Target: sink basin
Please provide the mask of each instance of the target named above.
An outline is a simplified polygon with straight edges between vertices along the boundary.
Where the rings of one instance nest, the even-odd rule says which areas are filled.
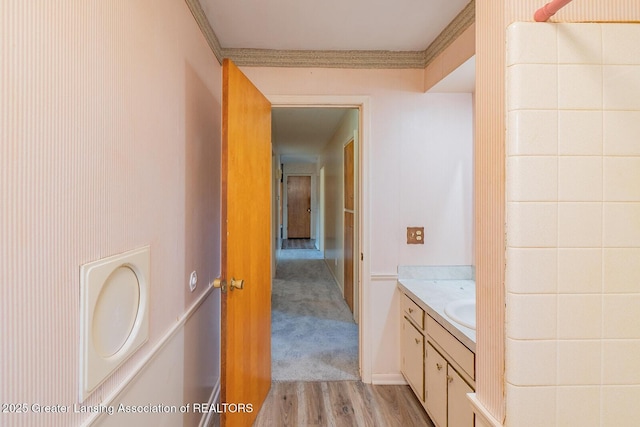
[[[445,314],[457,323],[465,327],[475,330],[476,324],[476,303],[474,299],[460,299],[462,300],[457,300],[450,303],[445,307]]]

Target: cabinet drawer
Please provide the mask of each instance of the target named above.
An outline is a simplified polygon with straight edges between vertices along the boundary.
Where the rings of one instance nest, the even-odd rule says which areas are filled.
[[[433,342],[440,346],[471,378],[471,379],[475,380],[475,354],[466,347],[430,316],[427,316],[427,325],[426,329]]]
[[[424,331],[424,320],[425,314],[423,309],[419,306],[405,294],[403,294],[402,299],[402,308],[405,313]]]

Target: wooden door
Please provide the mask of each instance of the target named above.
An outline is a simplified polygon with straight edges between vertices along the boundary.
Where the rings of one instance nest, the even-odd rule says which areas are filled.
[[[344,298],[351,312],[353,313],[354,307],[353,300],[354,302],[354,276],[353,272],[354,266],[354,249],[353,245],[354,239],[354,213],[345,211],[344,214]]]
[[[354,141],[352,140],[344,146],[344,209],[353,211],[355,209],[354,196]]]
[[[343,245],[344,249],[344,298],[348,306],[352,313],[354,312],[354,240],[355,236],[354,229],[354,215],[355,211],[354,188],[354,141],[352,140],[344,146],[344,237]]]
[[[221,414],[222,426],[235,427],[251,426],[271,386],[271,271],[270,240],[271,214],[271,104],[230,60],[224,59],[223,64],[223,127],[222,162],[222,277],[227,283],[227,291],[222,293],[221,344],[221,402],[251,404],[254,411],[225,412]],[[231,289],[232,279],[243,280],[243,289]]]
[[[287,176],[287,238],[303,238],[310,239],[311,211],[311,176]]]

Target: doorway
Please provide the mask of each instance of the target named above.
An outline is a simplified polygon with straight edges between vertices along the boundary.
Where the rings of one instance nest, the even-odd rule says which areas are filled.
[[[277,139],[278,123],[274,122],[274,148],[283,183],[283,193],[275,196],[274,200],[285,199],[284,207],[296,209],[288,199],[292,197],[286,182],[295,169],[301,171],[301,165],[295,163],[314,163],[314,178],[317,188],[311,194],[312,203],[311,212],[310,235],[315,239],[321,260],[333,276],[334,286],[339,288],[339,295],[344,303],[345,267],[349,269],[348,262],[352,263],[352,274],[346,275],[353,278],[353,290],[348,292],[351,297],[350,306],[354,308],[350,316],[355,322],[357,330],[358,373],[362,380],[370,382],[370,365],[364,350],[367,340],[362,334],[363,318],[358,309],[361,305],[359,301],[367,291],[361,291],[362,284],[360,278],[366,261],[360,255],[363,242],[367,237],[361,235],[362,223],[367,215],[359,209],[363,202],[358,196],[363,193],[361,188],[368,184],[362,180],[362,171],[359,167],[363,156],[358,139],[364,114],[366,99],[360,98],[354,103],[354,97],[332,97],[331,102],[327,103],[327,97],[283,97],[271,96],[271,100],[275,111],[279,109],[292,111],[312,108],[328,110],[333,109],[349,110],[355,127],[333,139],[340,142],[328,153],[317,152],[312,158],[305,158],[302,152],[279,152]],[[345,172],[344,147],[350,142],[353,149],[354,170],[351,196],[354,206],[345,206],[344,191]],[[282,232],[283,238],[308,237],[293,230],[294,221],[285,214]],[[345,207],[349,210],[352,227],[345,223]],[[345,249],[345,228],[349,230],[350,242]],[[345,250],[350,249],[351,255],[345,258]],[[337,127],[329,129],[336,134]],[[300,210],[310,209],[304,205]],[[322,102],[318,102],[318,98],[323,98]],[[305,232],[308,225],[304,224]]]

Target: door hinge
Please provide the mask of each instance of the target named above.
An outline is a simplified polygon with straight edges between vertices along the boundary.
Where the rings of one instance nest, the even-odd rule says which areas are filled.
[[[363,261],[364,260],[363,253],[360,253],[360,260]]]

